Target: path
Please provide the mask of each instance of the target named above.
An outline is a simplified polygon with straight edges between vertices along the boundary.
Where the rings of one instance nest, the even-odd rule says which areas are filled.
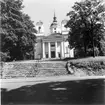
[[[105,79],[105,76],[92,76],[78,77],[72,76],[66,75],[68,76],[59,76],[45,77],[40,77],[34,78],[36,77],[32,78],[26,78],[12,79],[0,79],[1,84],[1,88],[6,88],[8,90],[19,88],[19,87],[27,85],[31,85],[35,84],[33,85],[38,84],[52,82],[56,82],[71,81],[81,80],[96,79]]]

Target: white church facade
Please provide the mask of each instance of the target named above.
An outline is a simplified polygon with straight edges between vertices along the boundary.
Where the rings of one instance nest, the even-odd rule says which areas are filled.
[[[45,36],[44,31],[43,22],[40,21],[36,23],[36,27],[37,33],[36,35],[37,39],[37,43],[35,44],[34,59],[62,59],[70,57],[74,57],[74,49],[70,49],[68,41],[67,42],[68,37],[69,29],[68,29],[64,27],[67,22],[67,20],[62,20],[61,25],[59,25],[56,19],[56,17],[54,13],[53,21],[51,25],[50,26],[50,34],[47,36]]]

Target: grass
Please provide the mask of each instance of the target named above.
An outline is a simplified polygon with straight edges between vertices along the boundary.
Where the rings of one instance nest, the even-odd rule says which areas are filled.
[[[6,65],[4,65],[3,74],[1,73],[3,72],[0,72],[0,76],[2,74],[4,78],[18,78],[16,77],[20,78],[20,76],[23,77],[34,77],[39,76],[37,77],[46,76],[44,77],[49,76],[53,76],[58,75],[56,76],[63,75],[67,75],[68,72],[67,71],[65,67],[66,67],[66,62],[69,61],[71,65],[70,67],[75,71],[73,75],[78,76],[86,76],[101,75],[105,75],[105,57],[98,57],[92,58],[94,57],[87,57],[89,58],[73,59],[68,60],[68,58],[65,62],[65,60],[61,62],[60,61],[40,62],[29,61],[24,63],[24,61],[22,62],[12,62],[6,63],[8,64],[6,68]]]
[[[73,66],[76,70],[77,72],[79,68],[80,69],[82,69],[80,70],[87,72],[89,75],[89,73],[95,75],[105,75],[105,57],[98,57],[92,58],[94,57],[88,57],[90,58],[85,58],[79,59],[69,60],[69,61],[71,65],[71,69]]]
[[[90,57],[82,58],[72,59],[69,61],[80,61],[78,62],[85,61],[105,61],[105,56],[100,56],[96,57]]]
[[[100,65],[105,65],[105,57],[98,57],[92,58],[94,57],[88,57],[90,58],[86,58],[78,59],[70,60],[68,61],[72,63],[70,64],[82,64],[80,65],[84,64],[88,66],[88,64],[92,66],[94,65],[92,64],[97,64],[98,63]]]

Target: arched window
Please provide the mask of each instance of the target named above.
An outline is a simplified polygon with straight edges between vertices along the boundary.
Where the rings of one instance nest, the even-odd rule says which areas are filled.
[[[54,33],[56,33],[56,28],[54,28]]]
[[[41,31],[41,27],[38,27],[39,34]]]

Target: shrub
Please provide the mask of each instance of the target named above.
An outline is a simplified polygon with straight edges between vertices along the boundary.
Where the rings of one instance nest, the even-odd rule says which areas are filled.
[[[6,61],[7,57],[8,59],[9,57],[6,53],[0,52],[0,61]]]

